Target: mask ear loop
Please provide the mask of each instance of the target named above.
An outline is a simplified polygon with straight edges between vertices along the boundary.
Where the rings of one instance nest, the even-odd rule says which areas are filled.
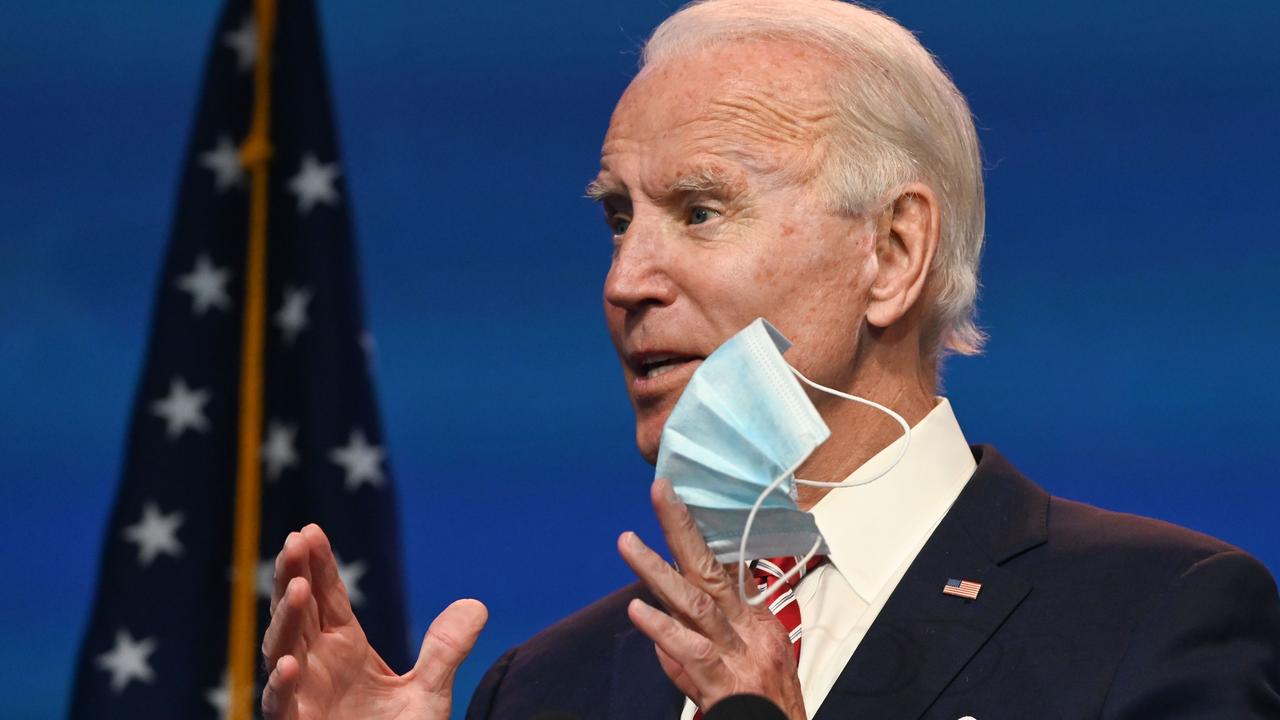
[[[788,368],[799,379],[817,390],[878,409],[891,417],[902,427],[905,440],[893,462],[884,470],[867,479],[858,481],[828,482],[804,480],[795,477],[796,484],[813,487],[844,488],[863,486],[880,479],[897,466],[905,455],[911,440],[911,427],[902,416],[884,405],[821,385],[809,379],[789,364]],[[748,598],[745,591],[746,547],[754,520],[766,497],[779,489],[785,481],[798,468],[799,463],[775,479],[767,488],[760,493],[747,516],[739,548],[738,579],[738,589],[740,600],[749,606],[758,606],[764,603],[769,595],[763,594]],[[781,582],[789,582],[801,573],[823,543],[820,536],[806,555],[797,562],[796,566],[782,576]]]
[[[855,481],[829,482],[795,479],[796,484],[812,487],[845,488],[863,486],[879,480],[894,468],[904,458],[911,441],[911,427],[902,416],[889,408],[873,401],[836,390],[817,383],[809,379],[793,367],[787,366],[798,379],[820,391],[872,407],[890,416],[901,426],[905,440],[893,461],[886,469],[865,480]]]
[[[754,520],[766,497],[780,488],[787,478],[791,476],[800,463],[780,475],[764,490],[760,493],[749,512],[745,522],[739,548],[738,579],[738,591],[740,600],[749,606],[760,606],[769,596],[763,593],[754,597],[748,597],[745,592],[746,582],[745,572],[746,568],[746,547]],[[810,559],[816,554],[822,543],[820,535],[811,548],[796,566],[782,576],[781,581],[788,582],[802,572]]]

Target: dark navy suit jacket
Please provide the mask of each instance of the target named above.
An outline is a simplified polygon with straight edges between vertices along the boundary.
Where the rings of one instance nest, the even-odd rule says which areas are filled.
[[[1194,718],[1280,718],[1280,600],[1271,574],[1248,554],[1209,537],[1154,520],[1110,512],[1048,495],[989,446],[973,447],[978,469],[900,582],[816,714],[817,720],[957,719]],[[544,712],[560,712],[586,719],[637,720],[677,719],[684,699],[660,670],[651,641],[632,627],[624,609],[632,596],[658,602],[638,584],[622,589],[553,626],[501,657],[479,684],[466,716],[470,720],[526,720]],[[949,577],[983,583],[976,601],[940,593]]]

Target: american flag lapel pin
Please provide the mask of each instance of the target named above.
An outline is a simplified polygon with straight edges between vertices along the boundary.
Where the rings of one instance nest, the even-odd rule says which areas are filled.
[[[979,582],[952,578],[947,580],[942,590],[943,594],[959,597],[969,600],[975,600],[983,585]]]

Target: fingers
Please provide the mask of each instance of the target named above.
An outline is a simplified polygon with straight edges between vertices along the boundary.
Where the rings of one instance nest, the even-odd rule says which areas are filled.
[[[686,697],[693,698],[699,697],[699,690],[693,685],[691,680],[682,666],[668,654],[655,644],[655,650],[660,665],[665,673],[672,682]]]
[[[290,581],[295,577],[305,577],[310,584],[311,578],[309,559],[309,552],[306,540],[301,533],[293,532],[287,536],[282,548],[276,557],[272,595],[270,603],[270,612],[274,614],[278,603]]]
[[[754,611],[758,614],[762,612],[772,616],[768,606],[763,600],[755,600],[764,593],[766,587],[753,578],[753,572],[747,564],[743,563],[740,567],[735,565],[731,571],[727,565],[726,572],[736,579],[741,571],[743,578],[743,591],[748,601],[755,603],[747,606],[747,611]]]
[[[708,547],[687,507],[678,499],[669,481],[659,478],[651,485],[651,500],[668,546],[682,574],[694,585],[711,596],[730,618],[736,617],[743,608],[735,588],[736,577],[731,580]]]
[[[457,669],[472,649],[488,618],[487,608],[477,600],[463,599],[454,602],[436,617],[429,628],[423,642],[415,669],[428,692],[434,694],[450,694],[454,677]]]
[[[315,601],[311,593],[309,584],[305,578],[295,577],[288,585],[265,633],[262,648],[267,668],[275,667],[282,656],[290,655],[305,666],[307,651],[320,631],[319,619]]]
[[[687,625],[726,649],[735,650],[742,646],[741,638],[710,595],[693,585],[646,545],[633,532],[626,532],[619,537],[618,546],[620,554],[636,574],[672,614],[684,620]]]
[[[660,663],[664,654],[684,671],[683,689],[688,697],[695,698],[699,703],[709,700],[704,696],[707,688],[728,687],[730,678],[719,649],[708,639],[685,627],[674,619],[637,598],[628,605],[628,614],[634,625],[655,643],[658,648]],[[677,680],[668,673],[674,684]],[[664,672],[668,668],[664,662]]]
[[[293,656],[286,655],[281,657],[268,677],[262,696],[261,706],[266,720],[295,720],[299,717],[296,694],[301,674],[301,668]]]
[[[309,524],[301,530],[300,535],[306,542],[308,563],[313,594],[319,611],[320,626],[324,629],[350,624],[355,621],[348,593],[338,572],[337,562],[327,537],[317,524]]]

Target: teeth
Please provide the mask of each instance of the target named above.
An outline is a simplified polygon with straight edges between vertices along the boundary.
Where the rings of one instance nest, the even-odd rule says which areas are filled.
[[[650,368],[646,373],[645,377],[651,379],[657,377],[670,371],[683,364],[684,363],[671,363]]]

